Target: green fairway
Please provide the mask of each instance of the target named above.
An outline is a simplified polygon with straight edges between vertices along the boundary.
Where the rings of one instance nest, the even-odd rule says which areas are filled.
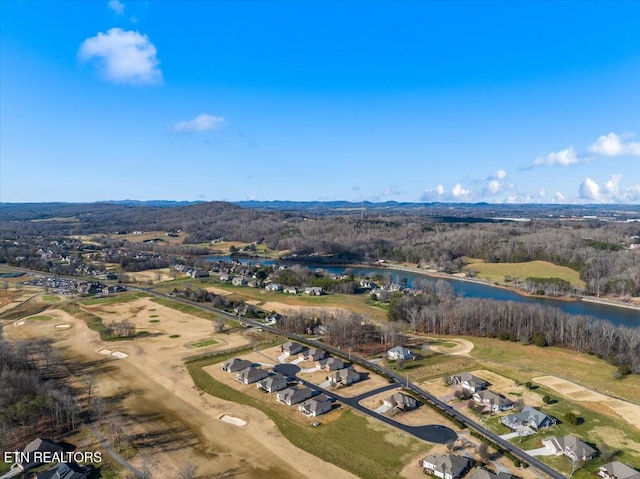
[[[541,278],[558,278],[567,281],[572,285],[579,288],[585,288],[585,282],[579,278],[579,272],[570,268],[563,266],[559,266],[549,262],[543,261],[534,261],[519,263],[487,263],[474,261],[463,268],[464,270],[476,272],[478,278],[487,280],[492,282],[505,283],[505,277],[518,278],[521,282],[530,277]]]

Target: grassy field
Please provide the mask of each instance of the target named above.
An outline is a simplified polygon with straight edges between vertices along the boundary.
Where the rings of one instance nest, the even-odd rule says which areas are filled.
[[[25,302],[0,314],[0,319],[7,320],[14,320],[19,319],[24,317],[36,315],[44,311],[50,307],[50,305],[39,303]]]
[[[31,320],[36,321],[48,321],[53,319],[53,317],[49,315],[36,315],[28,318],[27,319],[31,321]]]
[[[384,425],[376,423],[362,415],[346,408],[338,419],[324,423],[320,427],[314,428],[300,423],[291,411],[291,417],[281,414],[272,402],[260,401],[215,380],[201,368],[205,366],[222,361],[229,355],[219,355],[213,358],[189,362],[187,367],[197,386],[203,391],[226,400],[255,407],[263,412],[274,421],[285,437],[295,445],[326,461],[334,464],[364,479],[391,478],[399,478],[399,472],[409,459],[422,450],[427,451],[429,446],[415,439],[404,436],[400,438],[395,430]]]
[[[612,377],[617,368],[596,357],[562,348],[552,347],[539,348],[533,345],[528,345],[489,338],[464,337],[475,345],[470,355],[486,362],[489,369],[499,369],[509,368],[511,378],[522,383],[529,381],[534,377],[544,375],[555,375],[590,388],[596,389],[600,392],[633,402],[637,402],[640,395],[640,375],[630,375],[618,380]]]
[[[357,295],[331,294],[320,296],[311,296],[302,294],[296,295],[267,291],[263,289],[244,287],[204,280],[199,280],[187,278],[182,278],[159,284],[155,287],[158,291],[169,292],[176,288],[201,288],[214,287],[231,293],[229,299],[240,299],[246,301],[257,301],[259,305],[269,302],[275,302],[297,307],[315,307],[344,308],[380,320],[385,320],[387,315],[387,307],[381,307],[374,302],[365,294]]]
[[[579,288],[584,288],[585,284],[580,278],[578,272],[570,268],[556,265],[552,263],[544,261],[535,261],[519,263],[485,263],[474,259],[471,263],[465,266],[464,270],[469,271],[473,271],[477,273],[478,278],[501,283],[505,283],[505,276],[509,276],[512,278],[517,278],[522,281],[529,277],[546,278],[558,278],[566,281]]]
[[[101,305],[131,301],[142,298],[149,297],[150,295],[146,293],[142,292],[129,292],[123,293],[115,294],[104,297],[95,297],[81,300],[78,302],[86,306]]]
[[[56,301],[60,301],[61,298],[59,296],[51,295],[43,295],[42,298],[45,301],[51,301],[55,302]]]
[[[219,316],[214,313],[202,310],[196,307],[179,302],[168,299],[162,298],[152,298],[151,301],[162,305],[182,312],[188,314],[210,320],[215,320]]]

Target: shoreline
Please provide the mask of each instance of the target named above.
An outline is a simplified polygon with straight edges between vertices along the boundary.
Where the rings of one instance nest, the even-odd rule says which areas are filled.
[[[518,294],[525,297],[544,299],[550,299],[562,301],[573,302],[581,301],[615,307],[618,307],[640,311],[640,304],[630,304],[606,298],[600,298],[589,296],[582,296],[578,298],[565,296],[554,296],[538,295],[525,292],[516,288],[501,284],[496,284],[487,280],[458,276],[454,274],[450,274],[399,265],[387,264],[382,268],[392,269],[419,274],[436,278],[449,279],[454,279],[481,284],[487,286],[504,289]]]

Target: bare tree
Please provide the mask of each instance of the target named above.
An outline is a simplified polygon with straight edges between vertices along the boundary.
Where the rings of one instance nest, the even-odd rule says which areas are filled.
[[[176,479],[195,479],[197,474],[198,466],[188,461],[177,473]]]

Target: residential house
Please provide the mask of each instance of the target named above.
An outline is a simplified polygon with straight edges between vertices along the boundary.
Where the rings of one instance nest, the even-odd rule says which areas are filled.
[[[433,454],[425,457],[422,462],[422,465],[426,472],[442,479],[456,479],[463,476],[476,462],[472,459],[462,456],[446,454]]]
[[[273,284],[273,283],[265,286],[265,290],[268,291],[273,291],[275,292],[282,291],[282,286],[278,284]]]
[[[319,296],[323,294],[323,288],[321,287],[306,287],[305,290],[305,294]]]
[[[473,375],[467,372],[463,372],[463,373],[449,377],[451,383],[459,385],[473,393],[486,389],[490,384],[484,380]]]
[[[501,472],[495,473],[486,469],[482,467],[476,467],[467,479],[511,479],[514,477],[510,474],[505,472]]]
[[[191,270],[188,274],[190,277],[194,278],[207,277],[209,276],[209,272],[195,268]]]
[[[305,401],[299,405],[299,410],[305,415],[309,417],[315,417],[330,411],[332,407],[331,401],[329,397],[323,394],[320,395]]]
[[[277,401],[290,406],[299,403],[308,399],[313,396],[314,392],[311,388],[305,387],[298,389],[295,387],[290,387],[280,391],[276,393],[276,397]]]
[[[268,371],[264,369],[256,368],[250,366],[237,373],[236,380],[245,384],[251,384],[267,377],[268,375]]]
[[[565,435],[567,436],[559,437],[551,436],[542,440],[542,444],[553,453],[557,455],[565,455],[572,460],[581,460],[585,461],[594,458],[597,453],[597,451],[576,437],[571,435]]]
[[[268,315],[265,319],[265,321],[269,324],[276,324],[283,316],[276,312],[271,313],[273,314]]]
[[[599,470],[597,474],[604,479],[640,479],[640,472],[623,463],[618,461],[615,461],[610,463],[600,466]]]
[[[333,384],[337,384],[339,383],[347,386],[359,381],[360,381],[361,377],[359,373],[352,368],[342,368],[344,369],[337,370],[333,372],[328,376],[328,380]]]
[[[232,280],[232,285],[237,286],[245,286],[247,283],[247,279],[243,277],[234,277]]]
[[[88,477],[91,469],[89,466],[81,466],[73,462],[60,462],[53,468],[36,474],[35,479],[83,479]]]
[[[298,289],[295,287],[288,287],[284,289],[283,292],[287,294],[298,294]]]
[[[232,373],[234,372],[238,372],[252,366],[252,362],[238,358],[233,358],[223,362],[221,369],[226,372]]]
[[[484,407],[495,413],[508,410],[514,408],[514,402],[501,395],[489,390],[482,390],[473,394],[473,399],[476,403],[486,406]]]
[[[390,360],[399,360],[397,359],[406,360],[410,360],[415,359],[415,355],[409,349],[399,346],[397,346],[387,351],[387,355]]]
[[[542,428],[551,426],[557,423],[553,417],[546,415],[540,411],[528,406],[521,411],[522,412],[502,417],[501,420],[502,424],[513,430],[527,427],[535,431],[537,431]]]
[[[287,380],[281,373],[278,373],[263,379],[257,382],[257,387],[268,393],[272,393],[287,388]]]
[[[320,360],[316,362],[316,366],[320,368],[329,371],[333,371],[345,368],[343,359],[332,357],[328,357],[328,358]]]
[[[42,453],[59,453],[63,452],[63,447],[48,439],[36,438],[25,446],[21,452],[26,454],[26,461],[17,461],[16,466],[23,471],[39,465],[43,463],[40,459],[42,458]]]
[[[415,409],[419,403],[412,397],[407,395],[400,392],[397,392],[392,395],[384,399],[383,402],[384,405],[390,408],[396,408],[405,411]]]
[[[297,354],[301,352],[303,348],[300,344],[296,342],[289,341],[285,343],[284,343],[281,348],[283,354],[287,356],[292,356]]]
[[[304,360],[313,362],[323,360],[326,356],[326,352],[322,350],[313,348],[309,348],[309,349],[300,353],[299,357]]]
[[[223,274],[219,276],[219,280],[222,282],[228,282],[232,281],[233,277],[231,275],[227,274]]]
[[[247,282],[247,286],[251,288],[257,288],[259,287],[259,283],[256,279],[252,279]]]

